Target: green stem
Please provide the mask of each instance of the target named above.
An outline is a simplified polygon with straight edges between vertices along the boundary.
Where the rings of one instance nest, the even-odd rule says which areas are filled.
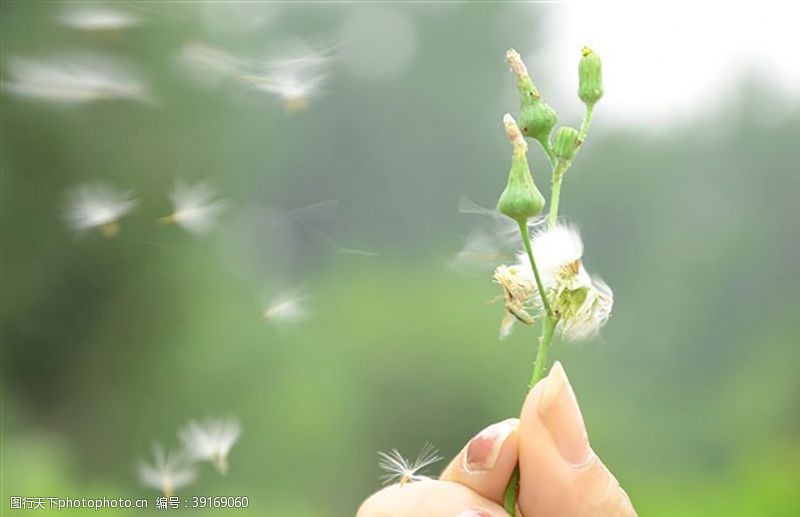
[[[552,146],[550,142],[549,137],[545,139],[538,140],[542,147],[551,165],[551,167],[555,167],[556,163],[556,158],[553,151]]]
[[[557,220],[559,209],[560,193],[562,181],[564,174],[571,164],[571,162],[563,161],[559,161],[552,171],[552,186],[551,193],[550,208],[547,220],[550,228],[554,227]]]
[[[587,105],[579,133],[579,142],[582,144],[585,140],[588,134],[589,129],[591,122],[593,114],[594,105]],[[580,146],[579,146],[576,153],[580,150]]]
[[[530,242],[529,234],[527,226],[527,221],[521,221],[519,225],[520,230],[525,249],[530,262],[536,283],[538,292],[542,301],[543,307],[548,318],[552,318],[552,314],[536,263],[533,254]]]
[[[543,322],[542,327],[542,331],[539,339],[539,343],[533,371],[529,386],[529,390],[533,388],[537,382],[543,378],[547,362],[548,351],[553,339],[555,328],[558,321],[554,318],[546,317]]]
[[[587,136],[591,122],[593,113],[594,105],[587,105],[579,133],[578,138],[579,144],[571,161],[557,160],[552,156],[552,150],[549,151],[548,157],[551,157],[551,164],[553,165],[552,178],[552,185],[550,205],[547,221],[550,228],[554,227],[558,216],[561,186],[563,177],[567,170],[571,167],[572,161],[579,151]]]
[[[507,513],[512,517],[516,515],[516,504],[518,497],[520,474],[518,465],[514,470],[508,484],[504,497],[504,507]]]
[[[546,315],[542,324],[542,328],[539,340],[539,345],[529,386],[529,390],[533,388],[537,382],[543,378],[546,365],[549,348],[553,338],[557,320]],[[517,465],[507,485],[504,495],[504,508],[509,516],[516,517],[516,502],[518,498],[520,478],[519,466]]]
[[[532,250],[526,220],[519,224],[522,239],[535,277],[537,287],[545,313],[530,385],[530,389],[542,378],[546,364],[547,356],[557,322],[551,310],[535,261]],[[504,496],[504,507],[507,513],[512,517],[516,515],[516,504],[519,488],[519,469],[517,465],[508,484]]]

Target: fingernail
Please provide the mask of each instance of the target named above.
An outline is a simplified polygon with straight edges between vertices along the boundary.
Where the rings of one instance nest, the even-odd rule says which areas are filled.
[[[464,456],[464,470],[471,473],[480,473],[493,469],[499,456],[500,451],[505,441],[518,424],[518,419],[510,419],[505,421],[493,424],[487,427],[472,439],[467,446],[466,453]]]
[[[575,396],[565,372],[560,362],[556,362],[543,382],[538,384],[533,390],[538,392],[537,407],[541,421],[549,432],[561,455],[567,462],[578,466],[589,460],[592,455],[582,415]]]
[[[491,514],[485,511],[478,509],[473,508],[461,512],[455,517],[491,517]]]

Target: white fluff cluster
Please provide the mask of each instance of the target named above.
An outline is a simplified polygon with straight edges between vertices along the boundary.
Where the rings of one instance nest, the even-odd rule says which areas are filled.
[[[613,304],[613,293],[609,286],[599,279],[590,275],[584,266],[582,260],[584,248],[578,231],[573,225],[557,225],[552,228],[538,231],[532,236],[531,246],[550,307],[558,320],[557,328],[565,339],[572,341],[593,337],[609,319]],[[495,272],[495,279],[504,290],[506,312],[501,327],[501,338],[508,334],[515,320],[530,324],[543,313],[544,308],[536,286],[535,279],[527,254],[523,252],[518,257],[518,263],[512,266],[499,266]]]

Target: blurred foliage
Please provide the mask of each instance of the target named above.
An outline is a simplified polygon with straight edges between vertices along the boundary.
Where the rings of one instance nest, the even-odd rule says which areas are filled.
[[[488,275],[465,276],[445,267],[474,222],[454,209],[462,193],[491,206],[504,185],[509,151],[498,122],[503,111],[516,107],[514,84],[501,59],[506,47],[539,44],[547,6],[536,6],[534,17],[514,14],[531,6],[504,5],[501,26],[487,24],[498,8],[484,4],[448,8],[396,7],[412,19],[418,35],[415,63],[397,80],[365,83],[336,61],[326,92],[303,113],[289,115],[271,99],[233,89],[199,90],[173,64],[180,43],[201,40],[256,54],[285,35],[330,36],[353,6],[268,6],[281,14],[263,33],[206,34],[193,5],[165,4],[144,12],[149,23],[125,33],[92,38],[51,24],[58,4],[7,2],[0,7],[3,55],[43,55],[69,48],[96,48],[133,60],[151,80],[159,106],[114,102],[74,108],[58,108],[2,96],[3,423],[3,506],[11,495],[156,497],[136,483],[134,466],[155,440],[175,443],[175,430],[191,417],[232,414],[243,420],[244,434],[232,453],[230,474],[220,478],[209,467],[185,494],[248,495],[251,515],[333,516],[349,514],[378,485],[377,451],[393,447],[412,455],[428,440],[449,457],[486,424],[515,414],[524,394],[536,333],[521,327],[504,343],[495,339],[502,308],[485,303],[498,294]],[[691,126],[643,132],[616,128],[600,102],[588,145],[565,180],[563,211],[583,228],[589,267],[615,288],[615,313],[601,340],[583,345],[555,344],[554,355],[565,364],[582,405],[594,447],[624,485],[642,515],[800,515],[799,297],[800,231],[797,220],[800,113],[792,113],[777,124],[763,118],[752,102],[735,105]],[[257,232],[247,236],[267,250],[253,269],[229,258],[240,207],[270,207],[284,211],[330,199],[339,200],[323,229],[344,245],[376,251],[378,256],[339,254],[313,231],[276,244]],[[74,183],[99,179],[136,189],[144,204],[124,222],[120,238],[76,237],[59,220],[63,191]],[[234,205],[216,237],[197,239],[153,222],[168,209],[165,193],[177,177],[211,179]],[[260,321],[261,295],[298,286],[309,290],[312,318],[299,326],[274,326]],[[742,98],[769,104],[771,91],[742,80]],[[540,186],[547,184],[540,156],[533,161]]]

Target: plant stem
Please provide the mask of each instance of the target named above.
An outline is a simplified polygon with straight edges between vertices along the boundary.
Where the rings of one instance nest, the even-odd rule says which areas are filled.
[[[579,133],[579,141],[582,143],[585,139],[588,133],[593,114],[594,105],[587,105]]]
[[[520,474],[518,465],[514,470],[508,484],[504,497],[504,508],[510,516],[516,516],[516,504],[518,497]]]
[[[571,166],[572,160],[567,161],[561,160],[555,160],[552,151],[549,147],[545,147],[545,151],[547,152],[553,166],[552,179],[552,185],[550,207],[547,220],[549,228],[553,228],[556,223],[559,209],[560,193],[563,176]],[[572,159],[576,156],[587,136],[591,122],[594,105],[588,105],[585,111],[578,137],[579,144]]]
[[[556,163],[556,159],[552,147],[549,138],[538,140],[540,143],[551,165],[551,167],[555,167]]]
[[[547,362],[547,357],[550,345],[551,345],[557,321],[555,318],[546,317],[542,324],[542,331],[539,340],[539,344],[533,370],[531,379],[529,385],[529,389],[532,389],[537,382],[543,377]]]
[[[571,162],[559,160],[552,173],[552,186],[551,193],[550,208],[547,220],[548,224],[548,227],[553,228],[556,223],[558,215],[559,207],[561,185],[564,174],[571,164]]]
[[[538,292],[542,301],[542,305],[545,311],[538,348],[529,389],[542,378],[547,359],[547,356],[557,322],[551,310],[536,264],[533,254],[526,220],[519,224],[522,238],[536,282]],[[504,507],[507,513],[512,516],[516,516],[516,504],[519,488],[519,469],[517,465],[508,484],[504,496]]]
[[[530,242],[529,234],[526,221],[521,221],[519,226],[523,241],[536,282],[538,292],[542,301],[542,304],[548,318],[552,318],[553,317],[540,276],[533,254]]]
[[[553,338],[557,320],[549,316],[545,316],[542,326],[537,353],[529,386],[529,391],[543,377],[547,361],[548,352]],[[520,478],[519,466],[517,465],[507,485],[504,495],[504,508],[509,516],[516,517],[516,502],[518,498]]]
[[[525,248],[532,268],[543,307],[546,313],[543,319],[539,343],[529,386],[529,391],[544,375],[549,349],[553,339],[558,320],[553,313],[548,302],[534,258],[531,247],[527,223],[523,222],[519,226]],[[573,161],[556,160],[549,141],[545,140],[540,142],[552,166],[552,186],[549,212],[547,219],[549,228],[555,227],[558,215],[561,185],[564,174],[570,167]],[[510,479],[504,495],[504,508],[511,517],[516,516],[516,503],[518,498],[520,477],[519,465],[517,466]],[[575,153],[579,151],[588,133],[593,113],[593,105],[587,105],[579,134],[579,145]]]

